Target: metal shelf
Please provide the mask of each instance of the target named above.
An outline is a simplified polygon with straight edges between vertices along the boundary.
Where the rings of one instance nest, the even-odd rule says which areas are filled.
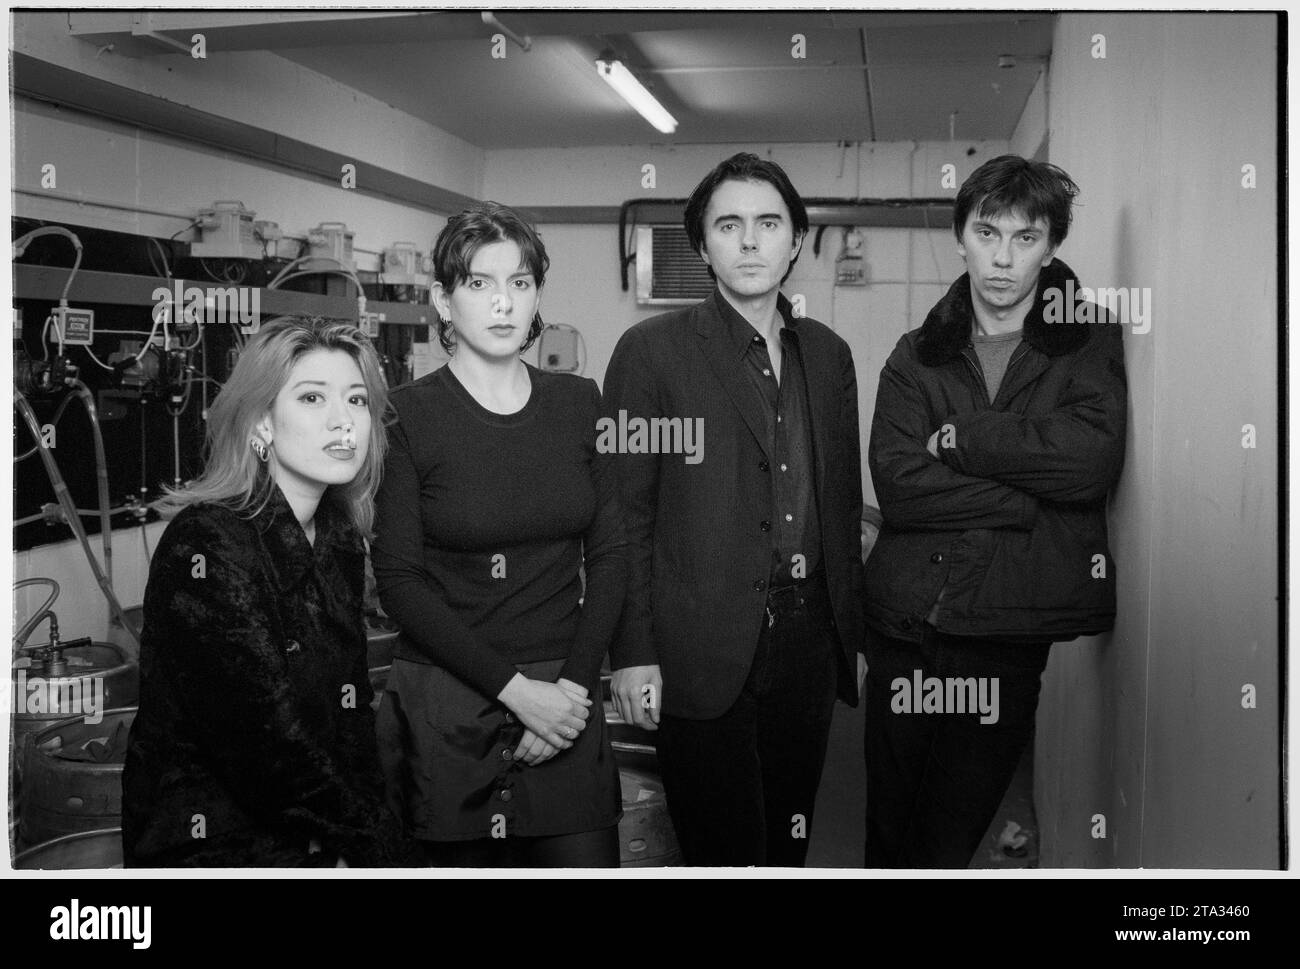
[[[100,304],[132,305],[151,308],[157,303],[153,294],[159,287],[171,291],[178,280],[160,277],[79,270],[69,294],[69,303],[74,306]],[[263,315],[302,314],[357,321],[357,302],[354,296],[342,297],[251,287],[258,292],[259,307]],[[70,271],[67,267],[41,266],[14,263],[14,298],[40,300],[57,303]],[[366,312],[382,314],[382,325],[428,325],[436,319],[430,305],[373,301],[367,298]],[[217,283],[201,280],[179,280],[183,287],[195,286],[204,290],[229,288]]]

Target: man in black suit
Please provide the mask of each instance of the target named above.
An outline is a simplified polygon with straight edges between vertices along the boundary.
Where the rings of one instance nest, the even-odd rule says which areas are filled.
[[[688,237],[718,285],[704,302],[643,321],[626,332],[614,350],[605,381],[605,412],[612,421],[651,429],[651,441],[623,434],[617,460],[633,574],[620,632],[611,651],[614,699],[624,718],[658,732],[658,755],[671,814],[687,865],[803,866],[835,697],[857,705],[855,670],[863,636],[863,571],[860,557],[861,471],[856,375],[846,341],[818,321],[796,317],[780,290],[808,232],[807,211],[780,165],[743,152],[719,164],[695,189],[684,212]],[[695,453],[670,453],[674,421],[704,431]]]

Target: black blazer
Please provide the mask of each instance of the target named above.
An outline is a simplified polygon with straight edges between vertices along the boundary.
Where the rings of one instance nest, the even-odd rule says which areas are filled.
[[[662,711],[671,715],[701,719],[719,716],[738,698],[751,665],[765,611],[771,556],[771,534],[759,525],[772,516],[773,488],[762,401],[743,373],[743,360],[726,337],[722,295],[717,291],[698,305],[647,319],[625,332],[616,347],[606,373],[604,404],[607,418],[703,418],[703,457],[691,464],[681,454],[619,454],[617,462],[631,557],[631,586],[611,655],[613,669],[659,663],[663,679]],[[842,654],[839,696],[856,706],[855,654],[862,648],[861,471],[856,376],[850,349],[843,339],[814,319],[792,317],[789,301],[781,296],[778,310],[799,335],[812,429],[815,489],[822,530],[823,557]]]

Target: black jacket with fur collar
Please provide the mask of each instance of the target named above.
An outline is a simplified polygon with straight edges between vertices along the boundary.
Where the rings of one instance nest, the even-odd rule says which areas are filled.
[[[1077,298],[1066,307],[1067,284],[1078,280],[1064,263],[1055,259],[1040,275],[1037,296],[995,399],[989,402],[981,367],[971,342],[973,319],[968,275],[961,276],[930,312],[922,326],[902,336],[882,371],[869,446],[869,464],[885,524],[866,567],[868,624],[893,638],[920,641],[923,623],[933,610],[936,628],[953,635],[1001,637],[1011,641],[1060,641],[1111,629],[1115,615],[1116,568],[1107,541],[1106,500],[1122,469],[1127,420],[1127,391],[1121,329],[1104,310]],[[937,460],[926,447],[935,431],[941,432]]]

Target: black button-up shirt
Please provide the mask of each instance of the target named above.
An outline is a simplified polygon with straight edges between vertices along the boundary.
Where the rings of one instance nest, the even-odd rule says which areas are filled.
[[[821,565],[820,524],[816,501],[811,420],[796,319],[791,315],[788,302],[780,297],[778,307],[784,322],[778,332],[782,350],[782,376],[778,382],[766,341],[734,307],[719,295],[718,300],[731,342],[744,354],[741,365],[761,404],[767,427],[766,451],[770,458],[757,469],[773,476],[773,505],[771,519],[772,555],[771,584],[787,585],[813,575]]]

